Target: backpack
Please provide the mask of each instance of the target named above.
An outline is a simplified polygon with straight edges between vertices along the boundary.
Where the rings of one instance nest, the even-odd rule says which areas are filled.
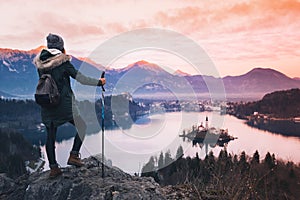
[[[58,89],[57,85],[55,81],[52,77],[51,74],[43,74],[40,78],[37,85],[36,89],[35,98],[36,103],[43,107],[53,107],[57,106],[60,102],[60,93]]]

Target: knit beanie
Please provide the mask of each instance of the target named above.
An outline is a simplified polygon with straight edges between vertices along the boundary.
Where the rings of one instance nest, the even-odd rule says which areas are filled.
[[[47,39],[47,45],[48,49],[57,49],[61,51],[63,51],[64,47],[64,43],[63,39],[59,36],[54,34],[49,33],[49,34],[46,39]]]

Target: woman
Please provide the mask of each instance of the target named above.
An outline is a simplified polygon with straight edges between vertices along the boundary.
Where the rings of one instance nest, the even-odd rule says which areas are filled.
[[[80,82],[81,84],[95,86],[103,86],[106,82],[105,78],[96,79],[87,77],[82,74],[77,70],[74,67],[70,62],[72,56],[66,55],[64,47],[64,41],[60,36],[50,33],[47,37],[47,49],[43,49],[34,59],[34,63],[37,68],[39,76],[40,77],[45,73],[50,74],[56,83],[61,96],[60,102],[57,106],[49,108],[47,107],[41,107],[41,112],[42,120],[47,129],[46,151],[50,167],[50,173],[49,177],[52,178],[56,177],[62,174],[55,157],[55,143],[57,127],[67,122],[71,123],[75,126],[76,121],[76,125],[77,133],[74,139],[73,145],[67,164],[79,167],[84,166],[79,157],[79,153],[85,134],[86,128],[86,124],[80,116],[75,104],[75,98],[70,83],[70,77]]]

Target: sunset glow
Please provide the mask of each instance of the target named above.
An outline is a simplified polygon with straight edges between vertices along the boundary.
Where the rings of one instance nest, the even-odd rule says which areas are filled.
[[[67,52],[77,57],[85,57],[104,41],[123,32],[145,27],[161,28],[172,30],[187,36],[198,43],[207,53],[213,61],[221,76],[242,74],[256,67],[262,67],[275,69],[291,77],[300,77],[299,65],[300,61],[300,2],[296,0],[256,0],[250,1],[246,0],[222,1],[213,0],[205,1],[101,1],[96,0],[83,3],[79,1],[37,1],[29,0],[25,2],[16,0],[2,2],[0,10],[1,23],[0,36],[0,48],[9,48],[27,50],[33,49],[41,45],[45,45],[45,36],[50,32],[60,34],[65,40]],[[186,66],[176,63],[170,59],[166,59],[170,66],[176,65],[181,71],[192,73]],[[154,63],[161,58],[153,57],[149,54],[138,60],[143,59]],[[133,62],[122,59],[122,68]]]

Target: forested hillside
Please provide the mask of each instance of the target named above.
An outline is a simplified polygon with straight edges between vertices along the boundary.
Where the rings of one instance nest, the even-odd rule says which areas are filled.
[[[10,129],[0,129],[0,139],[1,143],[0,148],[0,173],[7,173],[11,177],[16,177],[26,173],[25,161],[33,160],[37,160],[40,156],[40,148],[36,146],[32,146],[29,142],[25,140],[21,134],[14,131]]]
[[[23,134],[24,137],[33,144],[39,145],[45,143],[46,135],[44,130],[39,130],[38,127],[42,122],[41,117],[41,107],[32,100],[10,100],[0,99],[0,128],[7,128],[14,129]],[[146,106],[142,106],[138,103],[132,100],[129,94],[121,94],[123,95],[109,96],[105,96],[105,117],[104,124],[106,129],[112,129],[116,127],[120,127],[124,129],[130,128],[135,120],[140,116],[146,113],[150,109]],[[87,125],[87,134],[95,133],[100,131],[102,120],[101,121],[102,105],[101,100],[98,100],[94,103],[86,100],[84,101],[76,102],[81,114]],[[67,123],[63,126],[59,127],[58,133],[63,132],[63,134],[57,134],[57,141],[61,141],[65,139],[69,139],[75,135],[75,130]]]
[[[256,112],[263,114],[267,114],[273,117],[282,118],[288,118],[299,117],[300,115],[300,89],[298,88],[296,89],[286,90],[273,92],[265,95],[261,100],[244,104],[235,104],[231,106],[233,106],[234,114],[237,115],[244,116],[248,116]]]
[[[257,151],[250,157],[243,152],[239,155],[233,155],[225,150],[221,150],[218,157],[215,157],[211,151],[203,160],[199,158],[197,153],[195,158],[185,157],[180,157],[165,167],[159,168],[161,166],[171,158],[167,152],[166,157],[161,156],[157,159],[153,157],[144,166],[142,176],[152,176],[156,181],[162,185],[171,185],[176,188],[180,189],[184,188],[194,194],[199,199],[276,199],[298,199],[300,192],[299,186],[300,168],[292,162],[284,162],[276,159],[274,154],[268,153],[262,158]]]

